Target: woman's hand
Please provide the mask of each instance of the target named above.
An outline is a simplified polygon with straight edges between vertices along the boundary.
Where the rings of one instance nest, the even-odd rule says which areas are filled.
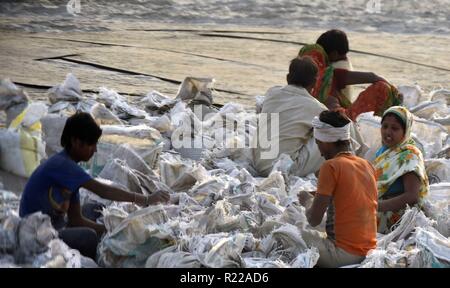
[[[371,83],[374,83],[380,81],[388,83],[388,81],[382,77],[379,76],[374,73],[372,73],[373,75],[373,80],[372,78],[373,82]]]

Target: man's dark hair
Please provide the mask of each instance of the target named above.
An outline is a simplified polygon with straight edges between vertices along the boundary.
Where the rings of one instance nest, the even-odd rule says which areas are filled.
[[[319,36],[316,42],[318,44],[323,48],[328,55],[333,51],[337,51],[338,53],[343,55],[349,53],[349,44],[346,33],[340,30],[336,29],[332,29],[327,31]]]
[[[321,121],[330,125],[337,128],[342,127],[350,123],[350,119],[343,115],[339,112],[335,111],[330,111],[326,110],[326,111],[321,112],[319,116],[320,121]]]
[[[328,111],[328,110],[320,113],[319,117],[320,121],[321,121],[330,125],[337,128],[342,127],[346,125],[351,122],[348,118],[349,117],[343,115],[341,112],[333,111]],[[340,140],[334,143],[339,146],[350,145],[350,141],[348,140]]]
[[[74,138],[78,139],[90,145],[96,144],[102,133],[101,129],[94,119],[89,113],[82,112],[78,112],[68,118],[65,124],[61,138],[61,146],[66,149],[70,150],[71,146],[71,139]]]
[[[394,117],[401,126],[405,132],[406,130],[406,124],[402,118],[396,114],[394,113],[388,112],[390,113],[386,113],[382,118],[381,123],[383,123],[383,122],[387,115],[388,116],[394,116]]]
[[[304,57],[298,58],[298,57],[291,60],[289,68],[289,73],[287,76],[287,81],[289,85],[296,85],[301,86],[305,88],[315,83],[318,70],[317,66],[310,56],[305,56]]]

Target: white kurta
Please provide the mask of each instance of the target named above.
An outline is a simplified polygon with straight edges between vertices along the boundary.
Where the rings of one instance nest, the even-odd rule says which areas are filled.
[[[262,176],[267,176],[272,169],[273,163],[281,153],[285,153],[289,155],[294,162],[294,166],[291,172],[299,176],[303,176],[317,171],[324,160],[321,156],[317,146],[314,141],[311,122],[314,117],[319,115],[323,111],[328,110],[325,106],[309,94],[307,90],[301,87],[290,85],[285,86],[275,86],[267,91],[261,113],[277,113],[279,116],[279,123],[278,134],[271,140],[278,145],[278,153],[273,157],[269,159],[262,159],[261,153],[270,149],[264,149],[259,146],[255,151],[255,167]],[[270,130],[272,120],[268,117],[267,123],[260,122],[258,126],[258,132],[262,138],[266,137]]]

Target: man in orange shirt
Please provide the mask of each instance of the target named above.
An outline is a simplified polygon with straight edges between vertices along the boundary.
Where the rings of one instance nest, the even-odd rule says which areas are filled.
[[[329,111],[325,111],[313,119],[314,135],[317,144],[322,155],[326,160],[320,169],[317,191],[311,206],[306,213],[309,224],[314,227],[320,224],[324,214],[327,210],[326,237],[320,231],[305,229],[301,234],[308,245],[318,248],[320,257],[317,263],[319,267],[338,267],[360,263],[365,257],[369,250],[376,248],[376,238],[377,188],[374,168],[369,162],[354,155],[351,150],[350,121],[343,113]],[[299,196],[300,201],[303,205],[305,198]]]

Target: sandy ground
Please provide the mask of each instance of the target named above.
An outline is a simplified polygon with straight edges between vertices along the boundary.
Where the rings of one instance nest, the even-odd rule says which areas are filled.
[[[101,85],[114,89],[121,93],[139,97],[152,90],[157,90],[172,97],[176,94],[180,82],[187,76],[215,78],[215,102],[223,104],[232,100],[252,107],[255,95],[263,95],[269,87],[285,83],[285,77],[290,59],[296,56],[303,43],[312,43],[324,30],[293,29],[210,25],[173,25],[165,24],[112,22],[101,24],[110,31],[92,32],[48,32],[36,33],[0,30],[0,78],[9,78],[18,84],[22,84],[34,99],[46,99],[46,89],[63,81],[67,73],[72,72],[78,77],[85,92],[96,92]],[[383,33],[361,33],[353,32],[348,34],[351,49],[364,52],[350,52],[349,56],[355,69],[361,71],[373,71],[397,85],[410,85],[417,83],[427,91],[442,87],[450,88],[450,36],[424,35],[406,35]],[[20,22],[20,19],[1,18],[0,23]],[[388,56],[418,63],[417,64],[391,59]]]

